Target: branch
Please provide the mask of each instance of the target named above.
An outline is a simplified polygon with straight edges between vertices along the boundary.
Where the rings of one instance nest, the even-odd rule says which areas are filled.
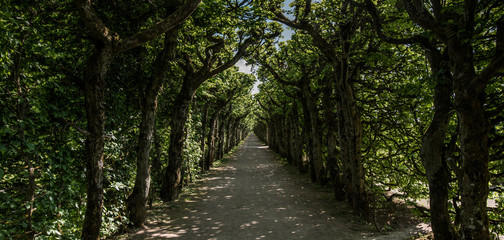
[[[187,53],[184,53],[182,57],[184,61],[185,62],[179,61],[177,61],[178,65],[187,73],[193,74],[195,71],[193,67],[192,61],[190,57]]]
[[[476,0],[465,0],[464,3],[464,15],[463,15],[465,22],[465,29],[471,31],[473,30],[475,22],[475,12],[477,8],[478,1]]]
[[[278,107],[283,108],[284,106],[280,104],[275,100],[270,96],[272,95],[270,95],[268,96],[271,101],[274,105]]]
[[[430,1],[432,2],[433,9],[435,17],[437,17],[438,18],[441,14],[442,10],[442,6],[440,0],[434,0]]]
[[[216,69],[209,71],[208,75],[208,79],[209,78],[216,75],[216,74],[220,73],[229,68],[233,66],[246,54],[247,50],[247,48],[256,40],[252,37],[249,38],[245,40],[245,41],[239,48],[235,55],[231,59],[217,67]]]
[[[71,126],[72,127],[80,133],[86,137],[88,137],[92,135],[91,133],[86,130],[81,128],[80,126],[75,123],[71,121],[65,121],[65,123],[67,126]]]
[[[118,51],[121,52],[134,48],[150,40],[155,38],[168,31],[172,29],[181,23],[191,15],[197,8],[201,1],[202,0],[189,0],[185,4],[179,7],[175,12],[171,14],[166,18],[152,27],[141,32],[122,41],[118,45]],[[89,0],[75,0],[78,1],[91,1]]]
[[[306,20],[311,12],[311,0],[305,0],[305,6],[303,16],[304,17],[300,20],[302,21],[306,21]]]
[[[371,24],[376,31],[379,38],[384,41],[388,43],[395,44],[413,44],[418,43],[426,48],[431,49],[435,49],[435,45],[434,47],[427,38],[417,35],[407,38],[400,39],[394,38],[384,34],[383,31],[382,22],[379,13],[374,4],[371,0],[365,0],[365,6],[371,16],[372,20]]]
[[[219,39],[214,37],[210,37],[207,39],[211,42],[215,43],[216,44],[210,46],[205,49],[205,57],[203,58],[198,49],[198,55],[200,59],[200,60],[203,64],[202,68],[210,70],[211,68],[214,64],[216,60],[214,56],[221,52],[225,45],[225,43],[223,39]]]
[[[501,69],[504,67],[504,17],[497,22],[497,29],[496,50],[494,56],[492,60],[482,72],[479,77],[475,78],[475,81],[481,81],[488,82],[491,78],[493,76]]]
[[[294,83],[283,80],[281,76],[268,64],[266,63],[262,63],[263,66],[272,74],[275,79],[276,80],[283,85],[297,86],[300,84],[298,83]]]
[[[277,21],[286,25],[292,28],[298,29],[305,30],[306,24],[300,24],[289,19],[280,11],[278,10],[277,9],[275,13],[275,17],[273,20]]]
[[[271,111],[271,108],[268,108],[264,106],[260,100],[257,100],[260,106],[260,107],[269,112]]]
[[[239,122],[240,121],[248,116],[251,112],[249,111],[250,112],[246,112],[245,114],[235,117],[235,120]]]
[[[275,10],[275,15],[276,17],[272,19],[295,29],[303,30],[307,31],[310,36],[312,37],[314,45],[331,61],[334,63],[339,63],[340,59],[333,45],[326,41],[322,36],[317,28],[307,22],[303,21],[302,23],[298,23],[290,20],[279,10]]]
[[[91,36],[103,43],[108,44],[112,42],[114,34],[111,30],[109,30],[101,20],[95,13],[92,9],[91,4],[91,0],[75,0],[75,3],[80,16],[84,23],[88,28],[91,32]]]
[[[282,92],[288,97],[292,98],[294,102],[299,96],[299,95],[291,93],[287,91],[283,90]],[[300,90],[296,89],[294,90],[298,91]]]
[[[413,21],[425,29],[431,30],[438,35],[438,37],[443,41],[447,41],[450,31],[442,26],[431,14],[425,7],[422,0],[401,0],[408,14]]]

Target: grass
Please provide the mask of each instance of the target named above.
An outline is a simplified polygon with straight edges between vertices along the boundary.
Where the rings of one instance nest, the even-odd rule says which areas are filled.
[[[224,157],[214,162],[213,167],[216,168],[224,166],[225,164],[231,160],[231,158],[227,156]]]
[[[213,163],[213,167],[217,168],[220,167],[224,166],[225,164],[231,160],[231,156],[236,152],[239,147],[243,144],[244,140],[243,140],[240,142],[235,146],[226,154],[225,153],[224,157],[218,160],[217,160]]]

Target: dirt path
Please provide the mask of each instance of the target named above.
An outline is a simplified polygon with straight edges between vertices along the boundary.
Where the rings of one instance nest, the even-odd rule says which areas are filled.
[[[215,169],[207,176],[192,187],[193,192],[182,195],[180,199],[170,205],[158,206],[150,212],[151,216],[147,228],[121,238],[132,239],[164,239],[168,238],[181,239],[314,239],[405,239],[407,235],[394,236],[390,235],[377,237],[370,233],[366,233],[359,219],[352,216],[345,204],[333,201],[330,193],[320,189],[316,189],[287,168],[279,164],[275,157],[274,153],[261,143],[255,135],[251,134],[231,158],[225,166]]]

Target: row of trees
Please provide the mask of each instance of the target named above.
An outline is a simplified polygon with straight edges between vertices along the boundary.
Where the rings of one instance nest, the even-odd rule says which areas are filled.
[[[0,124],[0,238],[68,238],[97,239],[101,236],[112,234],[128,223],[138,228],[145,224],[147,203],[157,197],[169,202],[177,197],[182,186],[210,168],[216,159],[221,158],[244,138],[250,125],[249,110],[253,102],[250,92],[254,82],[253,76],[239,72],[235,65],[237,61],[274,36],[278,25],[266,21],[254,8],[243,2],[189,0],[185,2],[160,0],[156,1],[94,1],[88,0],[62,1],[20,1],[2,0],[0,15],[1,113]]]
[[[489,239],[490,231],[502,235],[503,139],[502,68],[504,64],[503,2],[496,0],[461,0],[439,1],[404,0],[390,1],[353,0],[293,1],[290,11],[281,11],[281,1],[176,0],[126,1],[121,0],[27,1],[2,0],[0,7],[0,102],[1,106],[0,153],[0,237],[77,238],[92,239],[111,234],[127,223],[142,227],[146,220],[146,205],[154,196],[169,201],[177,198],[182,185],[202,172],[246,135],[250,109],[258,109],[255,132],[301,171],[308,171],[314,182],[333,185],[337,200],[347,200],[356,214],[370,220],[376,205],[375,196],[389,189],[399,189],[406,200],[430,198],[430,220],[437,239]],[[258,74],[263,83],[254,103],[249,93],[254,77],[238,72],[233,66],[242,57],[260,66]],[[295,31],[290,41],[273,44],[282,23]],[[497,200],[497,205],[487,209],[488,196]]]
[[[260,67],[261,91],[256,98],[262,109],[257,115],[256,133],[291,163],[297,165],[301,171],[309,171],[312,181],[321,184],[332,183],[337,199],[348,201],[355,213],[369,220],[372,216],[373,197],[390,189],[401,190],[403,198],[413,202],[417,199],[430,198],[430,217],[435,239],[489,239],[491,234],[502,234],[503,165],[502,147],[503,131],[502,70],[504,66],[504,4],[498,1],[415,1],[328,0],[319,2],[293,1],[290,11],[282,10],[278,1],[259,1],[261,5],[270,10],[269,18],[294,29],[292,39],[281,45],[267,47],[253,59]],[[487,207],[488,196],[497,200],[497,206]]]

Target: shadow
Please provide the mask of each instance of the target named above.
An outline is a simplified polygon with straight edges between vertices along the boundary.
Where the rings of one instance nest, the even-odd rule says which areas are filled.
[[[304,179],[280,164],[273,152],[259,142],[256,136],[251,134],[225,165],[211,170],[205,178],[197,181],[173,203],[155,205],[149,212],[149,221],[146,228],[117,239],[344,239],[372,239],[367,235],[361,235],[364,230],[359,219],[353,216],[345,203],[335,202],[331,192],[323,189],[316,189]]]

